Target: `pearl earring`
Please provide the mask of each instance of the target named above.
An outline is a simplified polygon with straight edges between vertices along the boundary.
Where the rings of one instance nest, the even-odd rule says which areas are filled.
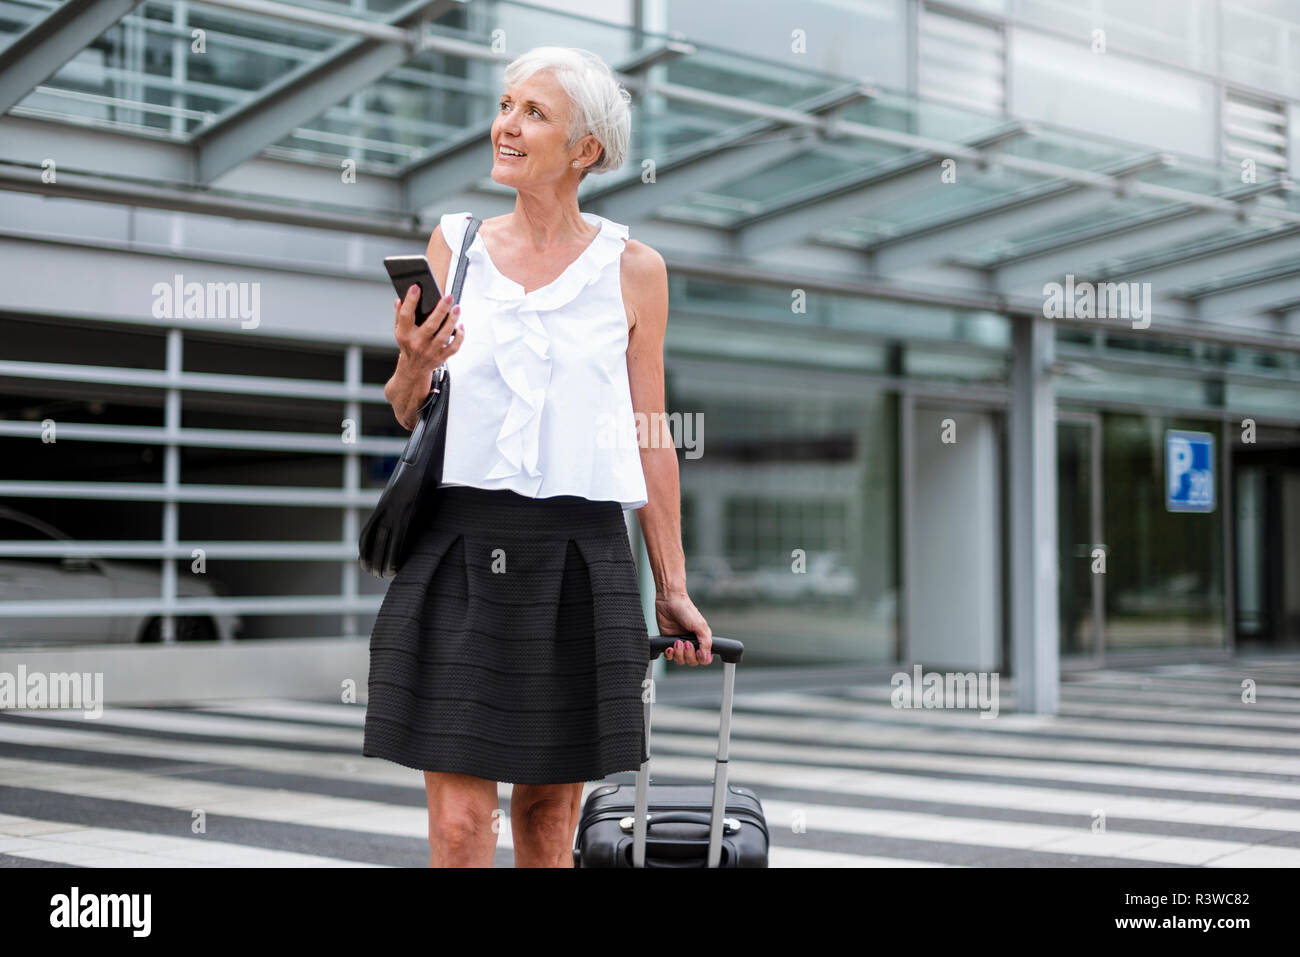
[[[578,167],[580,163],[576,160],[574,160],[571,165],[574,167]]]

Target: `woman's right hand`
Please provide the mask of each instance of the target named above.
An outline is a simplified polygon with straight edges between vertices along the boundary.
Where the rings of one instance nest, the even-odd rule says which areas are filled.
[[[420,325],[415,325],[415,311],[421,292],[419,284],[412,284],[404,298],[395,298],[395,337],[401,353],[400,364],[418,376],[430,373],[458,351],[464,340],[464,326],[457,324],[460,308],[458,303],[453,306],[450,294],[444,295],[427,319]]]

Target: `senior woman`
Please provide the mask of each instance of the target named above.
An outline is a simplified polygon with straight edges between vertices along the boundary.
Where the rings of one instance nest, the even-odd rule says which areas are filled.
[[[647,758],[642,693],[649,643],[623,511],[636,508],[656,585],[655,614],[660,634],[693,634],[701,647],[678,641],[665,657],[692,666],[711,662],[711,630],[687,594],[681,537],[678,462],[664,418],[663,347],[669,305],[665,262],[654,249],[628,237],[627,226],[578,209],[577,186],[589,173],[617,170],[626,158],[630,133],[629,96],[599,57],[579,48],[538,47],[510,62],[491,134],[493,180],[516,191],[513,212],[486,219],[466,250],[467,270],[458,304],[446,295],[422,326],[413,326],[414,295],[395,303],[399,363],[385,391],[400,424],[412,429],[436,367],[445,361],[451,378],[444,471],[437,506],[385,596],[373,633],[363,754],[425,771],[431,866],[491,866],[497,838],[497,782],[513,783],[510,812],[516,866],[570,866],[583,784],[637,768]],[[471,213],[443,214],[426,254],[444,291],[449,289]]]

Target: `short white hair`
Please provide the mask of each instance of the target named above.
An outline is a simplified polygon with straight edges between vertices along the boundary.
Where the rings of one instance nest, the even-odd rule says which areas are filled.
[[[569,98],[571,116],[565,149],[572,149],[588,132],[594,136],[603,148],[599,158],[583,169],[580,180],[590,173],[608,172],[621,168],[628,154],[630,138],[630,93],[620,85],[610,67],[596,54],[582,48],[547,46],[540,46],[523,53],[506,66],[503,78],[507,87],[526,79],[539,71],[551,71]]]

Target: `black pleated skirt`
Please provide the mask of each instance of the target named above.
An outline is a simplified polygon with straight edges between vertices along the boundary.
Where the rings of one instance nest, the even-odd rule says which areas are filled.
[[[437,508],[413,541],[410,554],[390,584],[371,634],[363,753],[418,770],[458,772],[501,782],[542,784],[598,781],[617,771],[634,771],[647,758],[642,693],[650,646],[622,506],[573,496],[532,498],[510,491],[451,485],[440,489]]]

